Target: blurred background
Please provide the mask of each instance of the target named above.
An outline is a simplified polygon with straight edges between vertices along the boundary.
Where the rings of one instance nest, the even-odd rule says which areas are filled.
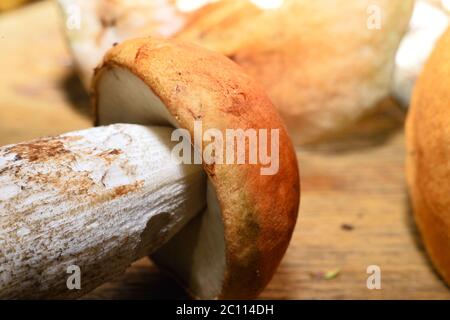
[[[298,224],[288,251],[274,279],[260,298],[288,299],[450,299],[450,290],[434,271],[425,253],[412,218],[405,188],[403,126],[414,82],[436,41],[447,28],[450,11],[450,0],[417,0],[409,25],[393,60],[392,82],[387,95],[374,107],[337,132],[313,146],[298,145],[297,152],[302,175],[302,200]],[[78,38],[71,35],[60,6],[54,1],[0,0],[0,146],[85,128],[92,127],[88,93],[83,68],[83,60],[79,58],[80,46],[74,45]],[[91,299],[100,298],[186,298],[182,289],[168,277],[156,269],[148,259],[142,259],[134,264],[122,277],[97,289],[85,298]],[[369,290],[366,285],[368,266],[378,265],[382,272],[382,290]],[[174,4],[183,12],[192,12],[208,1],[179,1]],[[283,2],[255,0],[260,10],[276,10]],[[101,49],[81,47],[87,51]]]

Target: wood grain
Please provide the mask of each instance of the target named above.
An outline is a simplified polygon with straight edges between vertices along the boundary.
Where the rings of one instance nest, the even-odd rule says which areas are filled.
[[[404,179],[404,148],[402,128],[402,116],[385,111],[371,118],[386,131],[386,122],[399,127],[395,132],[390,124],[388,134],[364,136],[365,144],[346,141],[346,147],[333,151],[314,150],[298,151],[302,180],[302,194],[300,216],[291,244],[273,280],[261,295],[261,299],[450,299],[450,291],[435,273],[424,252],[412,219]],[[0,138],[0,145],[87,127],[91,125],[87,111],[88,99],[73,72],[73,66],[60,31],[60,24],[54,4],[48,0],[0,16]],[[187,298],[182,289],[166,275],[156,269],[148,259],[142,259],[131,266],[126,273],[115,281],[106,284],[87,295],[86,299],[138,299]],[[379,265],[382,273],[382,290],[370,290],[366,288],[367,268],[371,265]],[[337,276],[326,281],[325,272],[339,270]]]
[[[57,14],[56,5],[51,1],[32,4],[0,15],[0,143],[4,144],[17,142],[45,135],[54,135],[76,129],[91,127],[88,109],[88,99],[73,71],[73,65],[62,34],[62,26]]]

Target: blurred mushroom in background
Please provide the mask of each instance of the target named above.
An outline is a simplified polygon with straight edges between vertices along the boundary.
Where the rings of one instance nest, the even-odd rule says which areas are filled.
[[[64,24],[67,36],[82,80],[86,88],[89,88],[90,82],[93,75],[93,70],[101,61],[105,52],[114,45],[126,39],[149,35],[156,35],[169,37],[181,29],[186,23],[187,15],[176,7],[176,0],[119,0],[115,1],[101,0],[58,0],[63,10],[65,19]]]
[[[88,87],[94,68],[100,61],[105,51],[115,44],[129,38],[145,35],[172,37],[195,43],[224,54],[239,64],[263,85],[284,119],[294,141],[298,145],[321,142],[335,136],[369,112],[390,95],[395,57],[398,46],[407,28],[414,0],[279,0],[275,1],[257,0],[210,1],[162,0],[149,1],[129,0],[106,1],[60,0],[65,13],[65,24],[70,44],[84,83]],[[69,23],[78,10],[81,18],[79,25]]]
[[[437,41],[449,25],[450,5],[450,0],[417,0],[415,6],[411,20],[409,30],[402,42],[396,56],[396,66],[394,75],[393,94],[401,103],[405,107],[409,106],[411,96],[416,80],[429,56],[434,48]]]

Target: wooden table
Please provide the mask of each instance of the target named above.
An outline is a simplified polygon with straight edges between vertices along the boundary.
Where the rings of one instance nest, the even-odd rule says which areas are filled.
[[[302,194],[300,216],[290,247],[275,276],[260,298],[267,299],[450,299],[450,291],[434,272],[425,255],[411,216],[404,180],[404,139],[400,125],[399,129],[384,135],[371,138],[371,144],[366,146],[352,145],[344,151],[298,151],[302,180]],[[91,126],[87,96],[74,73],[74,68],[61,33],[61,24],[54,4],[48,0],[0,16],[0,145],[13,143],[45,135],[50,135]],[[104,285],[85,297],[89,299],[100,298],[114,299],[123,298],[149,299],[186,297],[182,289],[167,276],[156,269],[148,259],[142,259],[131,266],[124,275],[115,281]],[[380,266],[382,274],[382,290],[370,290],[366,288],[367,268],[370,264]],[[327,277],[326,272],[335,274]]]

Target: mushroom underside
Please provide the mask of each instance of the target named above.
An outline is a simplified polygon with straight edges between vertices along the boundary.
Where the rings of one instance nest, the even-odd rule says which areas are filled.
[[[152,255],[155,262],[167,270],[196,298],[209,299],[220,296],[226,270],[226,250],[223,224],[220,206],[213,186],[208,179],[207,188],[207,208],[190,221],[182,230]],[[138,77],[127,69],[117,66],[104,69],[97,82],[97,102],[98,122],[102,125],[120,122],[149,125],[165,126],[177,128],[177,122],[157,95]]]

